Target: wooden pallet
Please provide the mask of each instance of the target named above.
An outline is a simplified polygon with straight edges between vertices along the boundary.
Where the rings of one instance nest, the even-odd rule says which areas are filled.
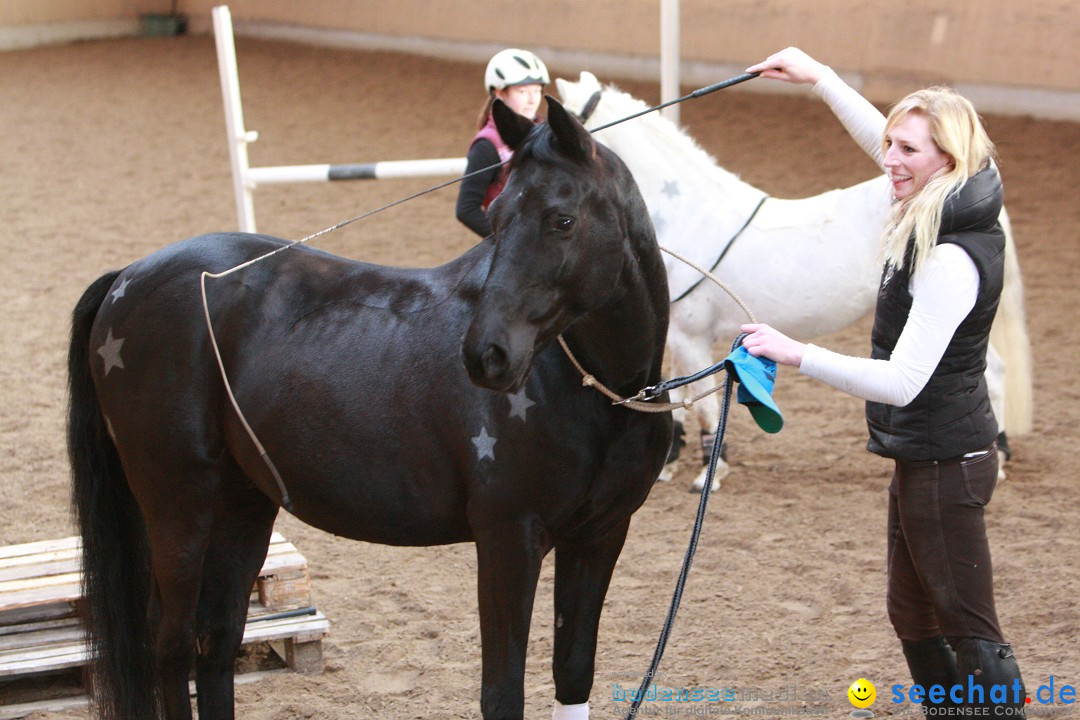
[[[86,699],[69,697],[42,700],[4,705],[5,694],[20,680],[61,672],[86,665],[89,658],[79,615],[81,600],[81,546],[78,537],[0,547],[0,720],[21,717],[35,710],[55,710],[85,704]],[[243,640],[244,645],[267,642],[290,670],[303,673],[323,672],[322,641],[330,622],[313,606],[307,560],[282,536],[274,532],[260,576],[253,588]]]

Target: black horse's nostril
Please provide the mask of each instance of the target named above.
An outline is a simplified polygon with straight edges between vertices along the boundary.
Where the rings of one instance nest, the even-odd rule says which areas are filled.
[[[507,353],[502,347],[492,344],[481,354],[480,363],[485,379],[492,382],[496,381],[504,377],[509,369],[509,365]]]

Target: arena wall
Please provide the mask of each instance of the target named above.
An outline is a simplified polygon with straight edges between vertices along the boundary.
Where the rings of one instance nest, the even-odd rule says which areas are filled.
[[[872,100],[885,103],[913,89],[932,83],[949,83],[966,94],[984,111],[1080,120],[1080,76],[1071,71],[1080,59],[1080,5],[1071,0],[911,0],[899,4],[866,0],[681,0],[681,76],[685,86],[698,86],[724,79],[785,45],[798,45],[829,63]],[[255,35],[337,46],[397,50],[481,62],[502,46],[521,46],[536,50],[558,73],[589,69],[606,78],[658,79],[660,0],[365,0],[233,0],[229,3],[237,35]],[[143,14],[169,12],[172,0],[8,0],[0,5],[0,48],[13,48],[53,41],[139,33]],[[178,0],[179,11],[188,16],[190,32],[209,32],[212,0]],[[750,84],[746,89],[782,91],[780,84]]]

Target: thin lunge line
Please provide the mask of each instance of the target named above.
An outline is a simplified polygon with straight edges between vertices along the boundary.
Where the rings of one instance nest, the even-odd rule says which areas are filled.
[[[243,266],[239,266],[216,276],[204,271],[200,276],[200,284],[205,318],[213,351],[228,398],[242,425],[270,472],[278,488],[282,506],[289,512],[293,512],[293,504],[283,480],[279,472],[248,422],[237,401],[226,373],[221,354],[211,320],[207,298],[205,281],[207,277],[219,277],[225,275]],[[273,251],[277,252],[290,246]]]

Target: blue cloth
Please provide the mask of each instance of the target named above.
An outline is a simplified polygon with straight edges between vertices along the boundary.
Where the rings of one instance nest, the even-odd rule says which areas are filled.
[[[772,396],[772,392],[776,377],[777,367],[775,362],[767,358],[752,356],[741,344],[725,358],[725,367],[730,376],[739,382],[737,401],[747,407],[756,423],[767,433],[778,433],[783,427],[783,417]]]

